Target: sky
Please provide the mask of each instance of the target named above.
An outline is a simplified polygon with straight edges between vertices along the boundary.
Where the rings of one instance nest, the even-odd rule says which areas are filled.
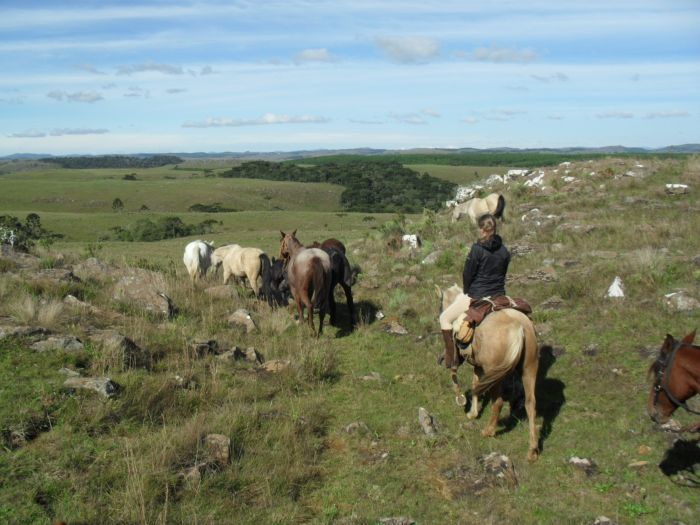
[[[700,0],[371,0],[83,1],[0,0],[0,156],[18,153],[72,154],[279,151],[370,147],[391,149],[428,148],[552,147],[625,145],[649,148],[700,142]]]

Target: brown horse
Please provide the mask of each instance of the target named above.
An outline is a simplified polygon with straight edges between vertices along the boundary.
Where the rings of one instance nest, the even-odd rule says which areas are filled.
[[[332,249],[336,249],[344,255],[346,255],[346,248],[344,244],[340,240],[333,238],[329,238],[320,243],[316,241],[306,247],[320,248],[325,250]]]
[[[474,369],[472,384],[472,401],[471,408],[467,415],[469,419],[477,418],[479,411],[478,396],[488,393],[492,403],[491,417],[481,434],[486,437],[494,437],[503,403],[503,383],[505,378],[514,371],[520,370],[525,394],[525,405],[529,426],[529,444],[527,457],[529,461],[537,460],[539,453],[535,422],[536,412],[535,386],[539,361],[539,352],[534,325],[526,315],[514,309],[505,309],[490,313],[476,329],[471,345],[471,353],[468,358]],[[461,290],[458,286],[454,286],[441,294],[442,301],[441,310],[449,305]],[[457,364],[451,371],[458,404],[467,404],[457,382]]]
[[[330,258],[326,252],[317,248],[305,248],[295,236],[296,230],[290,234],[281,233],[280,248],[280,258],[287,261],[288,282],[297,307],[299,321],[303,321],[303,306],[308,310],[308,322],[317,337],[323,330],[324,317],[329,307],[329,300],[331,281],[331,269]],[[314,305],[319,308],[319,331],[316,332],[313,321]]]
[[[678,341],[671,335],[667,335],[659,351],[659,355],[649,369],[649,375],[654,374],[654,382],[648,396],[648,411],[651,418],[656,422],[662,424],[666,422],[677,408],[681,407],[695,415],[700,413],[689,408],[686,403],[687,399],[700,392],[700,346],[692,344],[697,331],[693,331],[685,336],[682,340]],[[697,429],[700,423],[692,428]]]

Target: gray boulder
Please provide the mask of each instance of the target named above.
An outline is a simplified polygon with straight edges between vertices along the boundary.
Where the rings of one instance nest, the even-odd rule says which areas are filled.
[[[118,384],[117,384],[107,377],[88,378],[82,377],[70,377],[63,383],[63,388],[70,391],[83,390],[92,391],[96,392],[106,398],[110,398],[115,396],[119,392],[120,388]]]
[[[168,287],[162,274],[155,272],[138,268],[128,268],[113,287],[113,298],[120,302],[133,305],[140,309],[164,318],[170,318],[178,311],[168,296]]]
[[[50,336],[43,340],[35,342],[31,346],[32,349],[39,352],[56,351],[81,351],[84,347],[83,343],[77,337],[69,335],[58,335],[56,336]]]

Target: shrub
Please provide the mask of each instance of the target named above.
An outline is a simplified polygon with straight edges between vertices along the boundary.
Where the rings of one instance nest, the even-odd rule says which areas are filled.
[[[140,219],[128,227],[114,227],[112,230],[117,240],[132,242],[149,242],[200,234],[208,233],[212,231],[212,226],[218,222],[210,219],[204,221],[198,224],[190,225],[184,223],[179,217],[173,216],[169,216],[158,219],[154,221],[148,218]]]

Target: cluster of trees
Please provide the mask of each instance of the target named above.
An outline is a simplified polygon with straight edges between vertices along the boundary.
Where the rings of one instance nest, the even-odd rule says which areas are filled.
[[[184,160],[179,157],[171,155],[156,155],[145,157],[139,157],[119,155],[105,155],[101,156],[61,157],[52,157],[41,159],[44,162],[57,164],[63,168],[72,169],[116,168],[149,168],[158,167],[166,165],[182,163]]]
[[[238,211],[237,209],[224,207],[220,202],[216,202],[209,204],[204,204],[198,203],[193,205],[188,208],[190,212],[218,213],[227,212],[233,212]]]
[[[56,239],[63,238],[62,234],[51,232],[42,226],[40,216],[35,213],[29,213],[23,223],[16,217],[8,215],[4,215],[0,216],[0,244],[5,244],[10,245],[15,249],[21,251],[28,251],[38,241],[48,244],[53,243]]]
[[[304,167],[291,163],[279,163],[263,161],[246,162],[221,174],[222,177],[250,178],[285,181],[308,182],[325,182],[344,186],[345,189],[341,195],[341,205],[347,211],[370,212],[393,212],[416,213],[426,209],[438,210],[446,200],[452,197],[456,185],[431,176],[426,173],[422,174],[404,166],[399,162],[381,159],[356,158],[352,161]]]
[[[213,226],[219,222],[210,219],[197,224],[185,224],[178,216],[169,216],[160,218],[154,221],[148,218],[140,219],[134,223],[126,227],[118,226],[111,229],[116,240],[134,242],[148,242],[208,233],[212,231]]]

